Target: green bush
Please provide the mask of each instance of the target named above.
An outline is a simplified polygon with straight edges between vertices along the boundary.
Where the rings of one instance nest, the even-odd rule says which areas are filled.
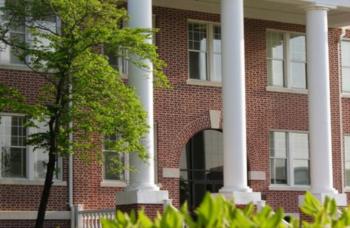
[[[224,228],[259,227],[263,228],[288,227],[303,227],[310,228],[333,227],[337,228],[350,226],[350,208],[345,208],[339,211],[333,199],[326,198],[322,205],[311,193],[306,193],[304,203],[300,210],[306,215],[310,217],[309,221],[300,221],[292,217],[288,218],[289,223],[284,219],[285,215],[282,208],[274,211],[268,206],[264,207],[258,212],[253,204],[249,204],[243,209],[237,208],[233,202],[225,199],[219,195],[214,197],[207,193],[202,203],[195,211],[195,216],[191,216],[185,203],[180,210],[168,205],[163,214],[159,214],[152,220],[142,210],[137,213],[133,212],[129,214],[118,211],[114,220],[102,219],[102,224],[104,228],[180,228],[187,227],[191,228],[214,227]]]

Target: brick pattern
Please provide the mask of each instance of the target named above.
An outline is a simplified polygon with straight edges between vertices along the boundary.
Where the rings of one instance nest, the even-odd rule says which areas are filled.
[[[157,133],[158,179],[163,189],[168,190],[175,206],[179,206],[179,178],[162,178],[162,168],[178,168],[181,154],[186,143],[193,135],[202,130],[210,128],[209,110],[222,110],[221,88],[215,87],[188,85],[186,82],[188,78],[187,23],[189,19],[219,22],[219,15],[209,14],[197,12],[155,7],[156,25],[160,30],[156,38],[160,56],[169,64],[165,71],[172,85],[172,89],[157,89],[154,94],[155,102],[155,119],[157,123]],[[270,92],[266,91],[267,79],[266,46],[265,33],[266,29],[273,29],[304,32],[306,27],[299,25],[294,25],[262,20],[245,19],[246,52],[247,135],[248,145],[248,169],[254,171],[265,171],[267,177],[267,181],[250,181],[250,186],[256,191],[262,192],[264,199],[275,208],[283,206],[287,212],[298,212],[297,197],[303,192],[269,191],[269,165],[268,134],[271,129],[299,130],[308,131],[308,115],[307,94],[298,94]],[[350,135],[350,98],[340,98],[339,62],[339,30],[331,29],[329,37],[330,57],[333,147],[334,185],[338,190],[342,191],[342,130]],[[101,187],[102,175],[102,167],[96,162],[85,162],[75,157],[74,162],[74,203],[83,204],[85,209],[92,209],[111,208],[115,207],[115,193],[122,189],[110,187]],[[41,190],[41,186],[19,186],[1,185],[0,190],[0,210],[36,210]],[[35,102],[39,88],[44,84],[44,80],[28,71],[0,70],[0,82],[8,85],[15,86],[28,98],[28,102]],[[67,210],[67,188],[55,186],[52,192],[49,205],[49,210]],[[66,161],[64,167],[64,180],[67,180]],[[96,136],[96,145],[102,144]]]

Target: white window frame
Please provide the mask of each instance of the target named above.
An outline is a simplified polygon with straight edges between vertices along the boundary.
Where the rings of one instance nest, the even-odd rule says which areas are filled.
[[[187,52],[188,60],[187,58],[188,68],[188,77],[187,84],[197,85],[202,86],[214,86],[218,87],[222,86],[222,74],[221,77],[221,82],[217,81],[212,81],[213,75],[214,55],[212,42],[214,39],[214,26],[219,26],[221,29],[221,24],[218,22],[200,20],[192,19],[188,19],[187,22],[186,32],[187,36],[186,43],[187,41]],[[193,51],[197,52],[199,50],[194,50],[189,48],[189,36],[188,25],[192,23],[204,25],[206,26],[207,40],[207,58],[206,67],[207,75],[209,78],[205,80],[198,79],[194,79],[190,77],[190,57],[189,52]]]
[[[103,161],[102,166],[102,170],[101,175],[102,173],[102,178],[101,187],[125,187],[127,184],[129,180],[129,171],[127,170],[123,170],[124,180],[108,179],[106,178],[105,171],[105,152],[114,153],[114,151],[110,150],[105,150],[104,146],[104,142],[105,140],[103,136],[102,139],[102,157]],[[123,153],[124,157],[124,163],[126,167],[128,167],[129,161],[129,154],[127,153]],[[115,153],[119,154],[120,153],[116,152]]]
[[[340,68],[341,82],[343,81],[343,68],[349,69],[350,71],[350,63],[348,64],[344,64],[343,57],[342,58],[343,48],[343,42],[345,42],[350,43],[350,38],[342,38],[340,42],[340,56],[341,54],[340,61],[341,61]],[[346,96],[346,97],[350,97],[350,90],[348,91],[344,90],[343,87],[343,83],[341,83],[341,87],[342,94]]]
[[[20,64],[16,63],[11,63],[10,59],[11,57],[11,51],[12,47],[10,47],[7,45],[2,43],[0,44],[1,48],[8,49],[9,54],[8,59],[9,57],[9,62],[7,63],[1,61],[1,57],[0,60],[0,68],[5,69],[11,69],[27,71],[32,71],[24,62]],[[26,26],[24,24],[24,38],[26,43],[30,43],[30,32],[28,31]],[[59,18],[57,16],[56,19],[56,31],[60,31],[61,29],[61,22]],[[26,57],[27,62],[30,58],[30,56],[26,56]],[[11,29],[8,33],[9,36],[12,32],[12,30]],[[7,0],[3,0],[4,4],[5,4]],[[18,31],[14,31],[14,33],[19,33]],[[0,49],[0,55],[3,53]],[[0,4],[0,6],[3,6],[3,4]],[[0,21],[1,19],[1,14],[0,16]]]
[[[290,72],[292,60],[290,52],[290,38],[292,34],[304,35],[307,40],[306,33],[300,32],[291,31],[274,29],[266,29],[265,39],[266,47],[266,53],[267,85],[266,90],[273,92],[282,92],[308,94],[308,86],[307,63],[307,56],[306,57],[304,62],[296,61],[300,63],[305,63],[305,78],[306,88],[295,88],[291,87],[291,70]],[[267,36],[269,32],[281,33],[283,37],[283,71],[283,86],[273,85],[271,80],[271,76],[268,71],[268,61],[273,59],[268,56],[268,46],[267,44],[268,40]],[[307,52],[306,39],[305,42],[305,55],[307,55]]]
[[[46,178],[36,178],[35,175],[34,167],[34,163],[36,160],[36,155],[34,150],[33,152],[33,146],[29,145],[26,145],[26,177],[22,178],[18,177],[2,177],[1,172],[1,155],[0,157],[0,184],[19,184],[28,182],[28,184],[31,184],[31,182],[38,184],[43,184],[45,179]],[[62,181],[63,177],[63,161],[61,157],[59,157],[57,162],[59,169],[58,178],[55,178],[55,174],[54,177],[54,182],[58,182],[58,185],[62,185]],[[8,116],[12,117],[16,116],[19,117],[23,117],[26,115],[15,113],[6,113],[0,112],[0,118],[3,116]],[[30,135],[29,128],[26,128],[27,136]],[[1,150],[0,153],[1,154]]]
[[[117,180],[105,179],[104,154],[105,150],[104,149],[104,145],[102,144],[103,163],[102,166],[102,181],[100,185],[102,187],[126,187],[129,182],[130,175],[129,170],[124,170],[125,174],[125,181],[119,180]],[[154,125],[154,167],[155,183],[158,184],[158,165],[157,148],[158,142],[157,144],[158,132],[158,124],[155,120]],[[125,163],[126,167],[129,167],[129,161],[130,161],[128,153],[125,153]],[[104,139],[105,138],[102,138],[102,143]]]
[[[294,175],[293,168],[294,157],[293,151],[290,150],[290,143],[289,134],[292,133],[307,134],[308,136],[308,150],[309,154],[308,158],[309,164],[309,175],[310,173],[310,143],[309,134],[307,131],[285,130],[276,129],[272,129],[269,131],[269,143],[271,134],[276,132],[277,133],[285,133],[286,135],[286,145],[287,173],[287,184],[275,184],[271,183],[271,170],[269,165],[270,181],[270,190],[284,190],[284,189],[288,190],[294,188],[297,190],[303,189],[307,189],[311,186],[309,185],[295,185],[294,182]],[[271,157],[271,152],[270,154],[271,147],[270,143],[269,144],[269,164],[271,163],[271,159],[274,159],[274,157]],[[309,180],[311,184],[311,176],[309,176]],[[303,160],[307,160],[305,159],[300,159]]]
[[[345,145],[345,138],[348,137],[350,138],[350,134],[344,134],[343,138],[344,137],[343,143],[344,142],[343,146],[344,150],[344,164],[343,162],[344,166],[344,184],[346,191],[350,191],[350,185],[347,185],[346,180],[346,162],[350,162],[350,155],[348,158],[346,155],[346,149],[350,150],[350,148],[346,148]]]

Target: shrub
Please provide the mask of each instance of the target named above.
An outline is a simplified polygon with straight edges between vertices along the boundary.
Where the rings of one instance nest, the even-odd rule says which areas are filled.
[[[115,220],[102,219],[102,224],[104,228],[180,228],[187,227],[191,228],[214,227],[224,228],[259,227],[263,228],[288,227],[296,228],[302,226],[308,228],[331,227],[337,228],[350,226],[350,208],[345,208],[339,211],[333,199],[326,198],[322,205],[311,193],[306,193],[304,203],[300,210],[306,215],[310,217],[310,221],[301,221],[292,217],[288,218],[288,222],[284,219],[285,215],[282,209],[272,210],[271,206],[265,206],[258,212],[253,204],[249,204],[245,208],[241,209],[235,206],[234,202],[224,199],[221,195],[213,196],[208,193],[199,207],[195,211],[195,216],[191,216],[185,203],[180,210],[168,205],[163,214],[158,214],[153,220],[147,216],[143,210],[139,211],[137,215],[134,211],[129,214],[117,211]]]

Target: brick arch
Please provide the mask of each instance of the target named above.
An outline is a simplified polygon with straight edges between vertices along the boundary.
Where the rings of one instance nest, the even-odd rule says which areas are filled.
[[[211,129],[210,118],[209,113],[207,114],[199,117],[185,125],[182,129],[177,135],[174,146],[174,150],[177,154],[176,161],[177,166],[179,167],[180,163],[181,154],[184,146],[195,134],[203,130],[207,129]]]

